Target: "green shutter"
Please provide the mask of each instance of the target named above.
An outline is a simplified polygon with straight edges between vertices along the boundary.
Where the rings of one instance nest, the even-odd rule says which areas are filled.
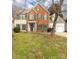
[[[20,15],[20,19],[22,19],[22,15]]]
[[[22,20],[25,20],[25,15],[22,15]]]
[[[20,18],[20,16],[16,16],[16,20],[19,20]]]
[[[44,24],[44,30],[47,30],[48,28],[48,24]]]
[[[47,20],[48,18],[48,16],[46,15],[44,15],[44,20]]]
[[[42,24],[38,24],[38,30],[42,30]]]
[[[26,30],[26,24],[22,24],[22,30]]]

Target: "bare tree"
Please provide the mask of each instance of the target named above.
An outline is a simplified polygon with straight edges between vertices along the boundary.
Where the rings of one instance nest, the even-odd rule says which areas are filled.
[[[23,13],[25,9],[20,8],[16,7],[14,11],[12,11],[12,15],[13,19],[12,22],[14,23],[16,17]]]
[[[52,36],[55,32],[55,28],[58,16],[62,17],[63,19],[63,14],[61,12],[61,5],[62,5],[64,0],[59,0],[61,1],[56,2],[58,3],[54,3],[49,7],[48,11],[50,12],[50,16],[52,17],[53,14],[55,14],[55,16],[52,28],[51,33]],[[53,18],[51,18],[51,19],[52,19]]]

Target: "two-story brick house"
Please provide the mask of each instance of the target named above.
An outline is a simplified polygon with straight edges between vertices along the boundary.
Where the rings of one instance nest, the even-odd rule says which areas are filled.
[[[26,30],[29,31],[37,31],[35,32],[40,31],[45,32],[47,30],[48,26],[48,20],[49,18],[48,13],[38,2],[29,12],[27,15],[27,20],[26,18],[27,23],[26,26],[27,26]]]

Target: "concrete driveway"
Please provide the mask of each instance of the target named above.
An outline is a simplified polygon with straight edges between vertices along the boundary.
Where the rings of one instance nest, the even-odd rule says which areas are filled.
[[[55,34],[59,36],[66,37],[67,37],[67,32],[56,32]],[[41,34],[49,34],[50,35],[52,33],[46,33],[48,32],[44,33],[46,32],[42,33],[38,33]]]
[[[67,37],[67,33],[65,32],[63,33],[59,32],[54,33],[59,36],[66,37]]]

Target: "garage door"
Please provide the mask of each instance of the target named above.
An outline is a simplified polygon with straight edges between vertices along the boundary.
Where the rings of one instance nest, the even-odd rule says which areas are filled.
[[[64,24],[58,24],[60,23],[56,24],[56,32],[64,32]]]

